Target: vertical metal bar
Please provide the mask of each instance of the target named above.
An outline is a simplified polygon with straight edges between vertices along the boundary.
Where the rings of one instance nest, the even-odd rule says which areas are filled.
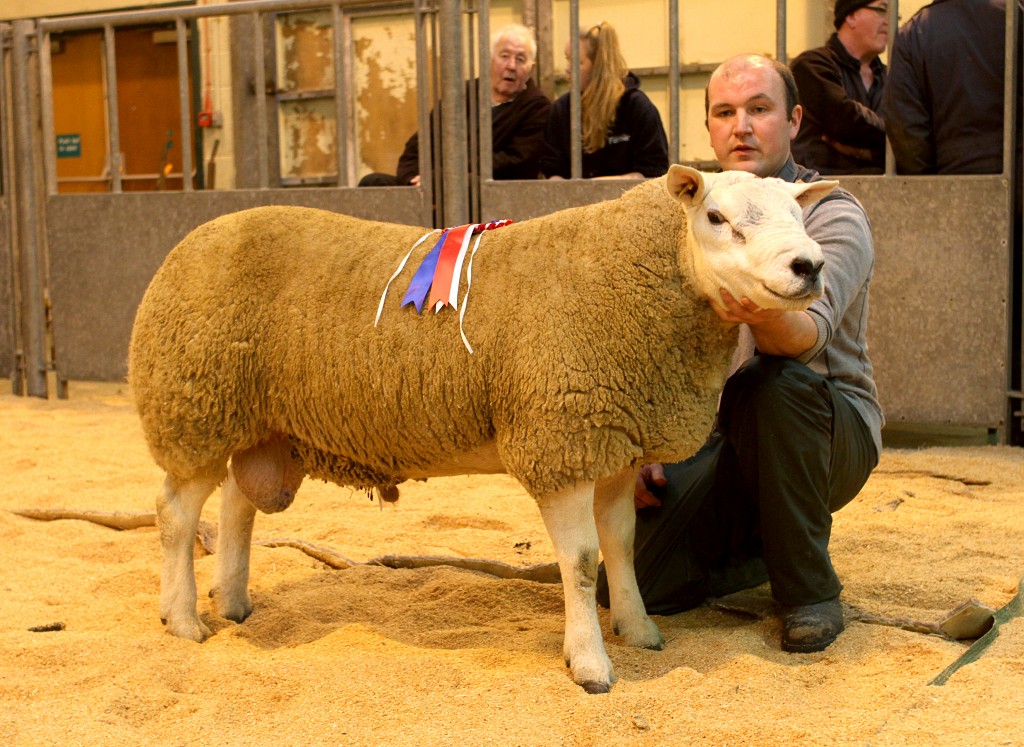
[[[122,162],[120,144],[118,95],[115,34],[113,26],[109,23],[104,25],[104,56],[106,68],[106,97],[109,134],[108,144],[112,183],[112,192],[119,194],[122,190],[122,175],[124,166]]]
[[[45,313],[43,263],[40,233],[41,225],[39,204],[35,181],[37,172],[32,125],[34,121],[31,97],[31,51],[28,38],[34,33],[34,21],[18,20],[13,23],[12,56],[13,110],[15,207],[12,217],[17,227],[20,295],[22,308],[21,331],[26,394],[46,398],[48,394],[45,348]]]
[[[552,67],[551,53],[554,48],[554,44],[552,36],[552,0],[541,0],[540,4],[537,9],[537,24],[535,30],[536,39],[538,46],[538,58],[533,76],[536,83],[546,94],[551,95],[554,91],[554,71]]]
[[[7,77],[6,72],[8,68],[6,62],[10,45],[11,25],[0,21],[0,130],[6,133],[11,123],[9,116],[7,101]],[[11,163],[7,136],[3,134],[0,138],[0,198],[7,197],[10,205],[11,189]],[[9,246],[14,246],[12,241]]]
[[[476,75],[477,60],[472,53],[476,46],[476,42],[478,35],[473,16],[478,14],[473,0],[466,0],[465,12],[469,17],[465,47],[470,53],[466,56],[468,67],[465,78],[469,81],[477,81],[477,85],[467,84],[467,96],[468,153],[468,212],[466,220],[470,222],[477,221],[479,213],[478,197],[481,180],[480,165],[480,110],[484,107],[482,87],[484,83],[483,68],[480,75]]]
[[[1020,257],[1021,248],[1014,240],[1019,234],[1018,222],[1024,212],[1019,202],[1024,191],[1018,181],[1021,169],[1017,163],[1016,144],[1022,122],[1017,120],[1016,103],[1018,96],[1018,55],[1024,51],[1016,48],[1019,18],[1017,2],[1007,2],[1005,25],[1004,125],[1003,140],[1003,177],[1008,186],[1007,204],[1008,226],[1006,240],[1009,251],[1008,255],[1009,299],[1020,298],[1019,290],[1024,282]],[[1024,313],[1024,309],[1014,307],[1012,302],[1006,305],[1006,327],[1009,331],[1006,349],[1007,394],[1002,443],[1018,444],[1021,436],[1021,421],[1018,412],[1022,404],[1012,393],[1023,388],[1020,377],[1020,367],[1014,364],[1014,356],[1021,364],[1024,353],[1024,330],[1016,325]]]
[[[490,0],[481,0],[478,18],[480,46],[479,53],[480,78],[478,87],[479,113],[479,154],[481,191],[484,183],[493,179],[493,128],[492,112],[493,100],[489,78],[491,57],[490,40],[491,33],[489,8]],[[485,218],[481,215],[481,221]]]
[[[429,70],[432,66],[428,57],[427,35],[428,31],[428,16],[432,18],[428,9],[424,7],[425,0],[416,0],[416,29],[415,33],[416,55],[417,103],[418,149],[421,181],[419,187],[424,192],[423,224],[433,226],[435,221],[433,214],[434,196],[433,173],[430,155],[432,149],[431,106]]]
[[[12,359],[3,362],[4,367],[0,374],[9,375],[12,395],[21,395],[23,390],[23,373],[18,348],[18,331],[20,327],[20,313],[16,301],[15,289],[16,267],[14,261],[14,215],[8,221],[7,237],[9,250],[7,254],[8,263],[0,270],[4,272],[9,280],[10,296],[7,309],[11,323],[7,331],[7,341],[12,352]],[[6,23],[0,23],[0,131],[7,133],[14,131],[8,105],[7,62],[9,56],[11,25]],[[11,156],[8,137],[5,133],[0,139],[0,200],[5,200],[8,206],[14,207]]]
[[[582,138],[581,115],[580,66],[579,0],[570,0],[570,110],[571,170],[570,175],[572,179],[579,179],[582,175]]]
[[[444,224],[450,226],[459,225],[468,221],[467,166],[467,153],[463,139],[455,136],[466,124],[466,118],[463,74],[461,13],[460,0],[442,0],[440,5],[441,39],[441,109],[442,133],[442,171],[444,183]]]
[[[889,28],[890,30],[887,45],[887,59],[891,65],[893,58],[893,52],[895,40],[898,30],[899,6],[898,0],[890,0],[888,15]],[[896,176],[896,171],[894,154],[891,144],[887,136],[886,141],[884,174],[888,176]]]
[[[347,91],[345,86],[347,65],[348,61],[345,52],[344,19],[342,9],[336,0],[332,6],[332,16],[334,87],[335,103],[338,186],[351,186],[348,164],[348,154],[349,140]]]
[[[55,127],[54,123],[53,100],[52,64],[51,55],[51,34],[47,31],[40,34],[39,45],[40,75],[40,95],[43,151],[46,193],[52,195],[57,193],[56,154]]]
[[[442,50],[441,33],[440,0],[431,0],[433,13],[430,27],[431,39],[430,43],[431,55],[431,87],[432,105],[430,111],[431,136],[429,158],[433,181],[434,219],[438,226],[444,226],[444,202],[445,198],[442,151],[442,135],[441,98],[442,91],[441,74],[441,61]]]
[[[1003,153],[1003,176],[1008,179],[1012,177],[1014,166],[1014,137],[1015,127],[1016,75],[1017,63],[1015,46],[1017,18],[1016,10],[1017,2],[1006,2],[1005,41],[1005,55],[1004,102]]]
[[[788,64],[786,29],[787,13],[787,4],[786,0],[776,0],[776,59],[784,64]]]
[[[255,89],[257,116],[257,150],[259,181],[258,185],[259,189],[267,189],[269,185],[268,160],[268,128],[267,117],[265,53],[263,17],[258,11],[251,14],[254,29],[253,50],[255,65]]]
[[[193,165],[193,149],[192,140],[191,109],[189,88],[188,40],[186,30],[186,25],[183,18],[179,17],[175,19],[176,29],[176,39],[178,71],[180,122],[181,133],[180,138],[182,153],[182,175],[183,191],[188,192],[193,191],[192,175]]]
[[[678,163],[680,159],[680,108],[679,104],[680,94],[679,85],[680,81],[679,58],[679,15],[678,0],[669,0],[669,118],[670,122],[669,145],[669,155],[670,163]]]

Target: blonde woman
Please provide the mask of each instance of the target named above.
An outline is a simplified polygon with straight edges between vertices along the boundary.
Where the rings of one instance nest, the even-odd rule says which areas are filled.
[[[668,167],[668,148],[666,135],[658,111],[639,87],[639,79],[630,72],[621,52],[615,28],[605,22],[580,33],[580,68],[581,114],[583,149],[582,174],[583,178],[632,178],[655,177],[664,174]],[[569,178],[571,166],[570,104],[568,92],[554,102],[545,132],[545,146],[541,161],[542,172],[549,178]],[[570,41],[566,46],[566,60],[570,60]]]

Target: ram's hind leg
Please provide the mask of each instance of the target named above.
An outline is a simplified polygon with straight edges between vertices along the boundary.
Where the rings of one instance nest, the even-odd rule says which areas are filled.
[[[210,595],[213,599],[218,613],[226,618],[240,623],[248,617],[253,609],[248,589],[250,550],[254,520],[256,509],[246,497],[238,485],[233,472],[230,472],[221,490],[221,501],[214,582]]]
[[[168,632],[174,635],[200,642],[210,635],[209,629],[199,619],[196,606],[197,596],[193,557],[196,533],[203,505],[218,484],[220,475],[206,474],[188,479],[180,479],[167,475],[163,493],[157,502],[157,516],[162,552],[160,613]]]
[[[658,650],[663,647],[664,640],[658,628],[647,614],[638,587],[634,566],[635,511],[633,500],[635,472],[632,468],[597,483],[595,491],[595,518],[609,586],[611,619],[614,632],[623,637],[628,645]]]
[[[598,539],[594,519],[594,483],[585,482],[543,497],[539,502],[541,513],[556,552],[564,587],[566,618],[563,654],[571,670],[574,681],[590,693],[607,693],[614,679],[611,662],[606,653],[596,609],[595,591],[598,565]]]

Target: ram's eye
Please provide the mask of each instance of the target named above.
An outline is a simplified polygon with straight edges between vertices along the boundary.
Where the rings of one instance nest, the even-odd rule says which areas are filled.
[[[709,222],[713,225],[721,225],[727,222],[722,213],[716,210],[709,210],[707,214]]]

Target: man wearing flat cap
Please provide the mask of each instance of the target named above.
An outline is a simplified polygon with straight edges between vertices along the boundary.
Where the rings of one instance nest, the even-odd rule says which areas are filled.
[[[798,163],[826,174],[882,173],[884,169],[885,139],[884,122],[880,114],[886,70],[878,56],[887,48],[889,0],[836,0],[834,14],[835,32],[823,46],[803,52],[791,64],[804,112],[802,125],[792,147],[793,155]]]

